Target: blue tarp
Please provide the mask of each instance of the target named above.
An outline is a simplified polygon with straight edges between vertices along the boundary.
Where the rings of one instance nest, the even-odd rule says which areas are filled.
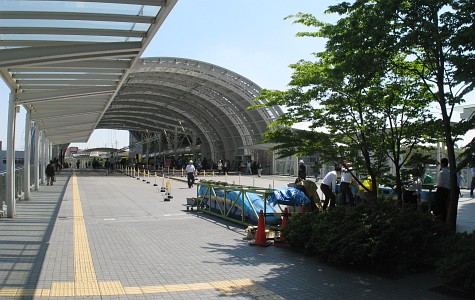
[[[226,198],[227,200],[226,204],[228,210],[231,209],[230,215],[239,218],[242,213],[241,209],[243,206],[244,214],[247,218],[248,217],[251,222],[257,224],[258,220],[258,216],[255,215],[254,210],[258,215],[261,209],[264,211],[264,201],[261,196],[255,193],[250,192],[246,192],[249,202],[246,198],[243,202],[241,198],[236,201],[236,198],[240,195],[240,191],[226,191]],[[198,196],[206,198],[205,192],[209,189],[205,186],[200,186],[198,192]],[[217,197],[224,200],[224,190],[220,189],[213,189]],[[275,222],[280,221],[280,217],[271,216],[267,216],[265,221],[271,223]],[[274,207],[266,203],[266,213],[275,213],[276,211]],[[217,205],[215,201],[211,201],[209,204],[207,199],[204,199],[204,204],[209,205],[214,209],[216,209]],[[234,202],[236,206],[230,208],[231,202]]]
[[[268,196],[267,201],[270,204],[274,206],[277,204],[292,206],[302,206],[308,204],[310,201],[308,197],[302,191],[292,187],[285,187],[274,191],[273,193]]]

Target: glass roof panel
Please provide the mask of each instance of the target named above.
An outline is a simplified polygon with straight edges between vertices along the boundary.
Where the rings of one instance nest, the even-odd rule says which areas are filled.
[[[145,31],[149,30],[150,24],[141,24],[122,22],[89,21],[85,21],[73,20],[69,21],[61,20],[57,20],[19,19],[0,19],[0,27],[12,28],[16,27],[21,28],[31,28],[29,27],[38,28],[68,28],[91,29],[101,29],[122,30]]]
[[[55,106],[65,110],[72,104],[84,101],[95,104],[91,108],[97,115],[81,124],[82,131],[78,134],[76,128],[63,129],[69,124],[53,118],[42,119],[40,127],[48,128],[47,135],[53,144],[86,141],[97,125],[105,110],[110,104],[123,83],[132,65],[140,56],[175,4],[177,0],[158,1],[112,0],[79,0],[75,1],[63,0],[50,1],[34,0],[0,0],[0,66],[2,70],[0,76],[11,89],[19,92],[14,102],[32,111],[32,120],[35,121],[36,116],[54,116],[54,112],[48,110],[49,102],[54,101]],[[124,4],[120,2],[142,3],[152,3],[152,5],[132,4]]]
[[[0,34],[0,39],[5,40],[31,41],[62,41],[85,42],[118,42],[127,41],[131,42],[136,41],[141,41],[141,38],[129,37],[103,36],[94,36],[72,35],[48,35],[42,34],[34,35],[30,34],[26,35],[12,34]]]
[[[44,12],[75,12],[82,13],[115,14],[146,16],[156,16],[161,7],[157,6],[148,6],[128,4],[100,3],[68,1],[67,1],[0,1],[0,11],[16,11],[33,12],[37,11]]]

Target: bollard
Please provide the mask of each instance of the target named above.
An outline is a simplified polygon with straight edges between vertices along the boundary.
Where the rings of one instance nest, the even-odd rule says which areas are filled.
[[[174,197],[171,194],[171,185],[170,178],[168,177],[165,187],[165,193],[164,197],[165,195],[164,201],[169,201]]]
[[[154,175],[155,173],[154,178],[154,185],[152,186],[157,186],[157,174],[155,171]]]
[[[147,170],[147,182],[145,183],[150,184],[150,172],[151,171]]]
[[[163,173],[162,176],[162,186],[160,190],[161,192],[165,192],[166,191],[165,188],[165,177]]]

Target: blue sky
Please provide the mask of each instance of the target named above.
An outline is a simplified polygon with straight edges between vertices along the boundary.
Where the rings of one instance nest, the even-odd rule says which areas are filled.
[[[292,20],[283,20],[286,16],[300,12],[313,14],[322,21],[331,22],[335,20],[335,16],[325,15],[324,12],[328,6],[342,1],[338,0],[246,0],[234,1],[212,0],[179,0],[176,5],[145,51],[143,57],[152,57],[165,56],[195,59],[214,64],[231,70],[251,80],[261,87],[271,89],[286,89],[292,73],[289,65],[301,59],[313,60],[312,53],[324,50],[324,39],[295,37],[296,32],[308,30],[308,28],[300,25],[292,24]],[[80,148],[109,147],[114,146],[122,147],[128,145],[128,133],[114,130],[97,130],[91,137],[87,144],[77,144]],[[17,136],[16,149],[24,149],[24,121],[25,115],[23,110],[17,117]],[[6,149],[7,115],[6,109],[1,109],[0,114],[0,139],[3,143],[3,149]],[[7,108],[9,91],[4,84],[0,81],[0,106]]]
[[[311,53],[323,50],[324,41],[308,38],[297,38],[294,34],[305,29],[303,26],[293,25],[291,20],[283,20],[286,16],[300,12],[310,13],[329,20],[330,16],[322,14],[328,6],[339,1],[289,0],[246,0],[234,1],[212,0],[179,0],[144,53],[143,57],[151,57],[166,56],[188,58],[218,65],[238,73],[264,88],[277,89],[285,89],[292,71],[287,67],[301,59],[311,59]],[[78,144],[83,148],[110,146],[124,146],[128,144],[128,133],[119,131],[97,130],[91,137],[87,144]],[[17,116],[17,130],[16,149],[24,149],[24,124],[25,114],[23,109]],[[7,123],[7,110],[3,108],[0,112],[0,139],[3,143],[3,149],[6,149]],[[0,105],[4,108],[8,107],[9,89],[0,80]]]

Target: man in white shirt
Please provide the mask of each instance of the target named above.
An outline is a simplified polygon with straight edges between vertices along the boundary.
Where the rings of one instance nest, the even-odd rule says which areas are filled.
[[[351,183],[353,179],[352,175],[351,175],[349,167],[350,163],[347,163],[345,168],[344,166],[342,169],[341,177],[340,190],[340,201],[344,204],[354,205],[354,199],[353,194],[351,190]]]
[[[440,219],[444,222],[446,221],[450,192],[449,194],[450,188],[450,171],[448,168],[448,158],[442,158],[440,164],[441,162],[441,168],[437,178],[437,187],[436,194],[437,206],[437,210],[436,214],[440,216]]]
[[[194,182],[194,176],[196,172],[196,170],[192,160],[190,160],[188,165],[186,167],[187,176],[187,180],[189,188],[190,188],[193,186]]]
[[[335,195],[336,181],[338,176],[341,171],[341,167],[337,166],[334,171],[330,171],[323,179],[322,182],[321,187],[320,187],[325,197],[323,208],[324,212],[326,210],[329,204],[330,204],[330,208],[335,206],[336,199]]]

